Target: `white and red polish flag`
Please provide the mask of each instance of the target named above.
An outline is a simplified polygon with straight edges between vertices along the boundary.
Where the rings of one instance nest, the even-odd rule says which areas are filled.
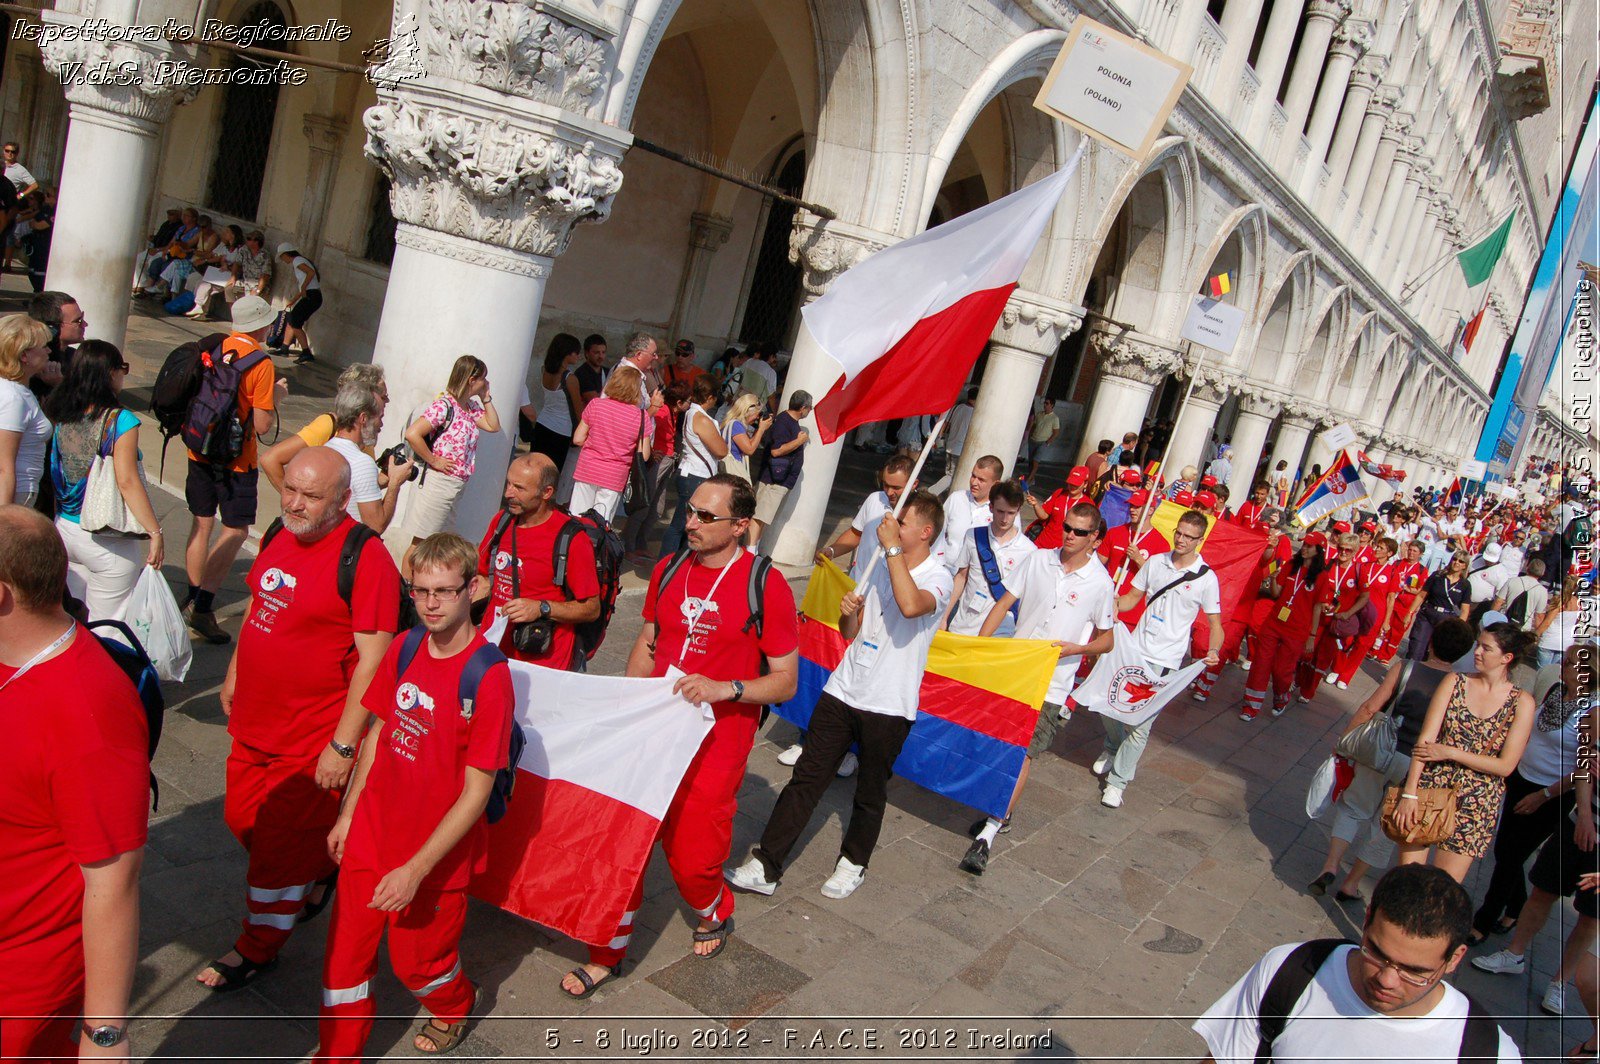
[[[815,405],[814,413],[820,438],[828,444],[858,425],[894,418],[942,413],[952,407],[1083,155],[1081,147],[1061,170],[1001,199],[871,255],[841,275],[825,295],[802,309],[804,321],[816,343],[844,370],[840,378]]]
[[[642,679],[577,674],[510,662],[519,718],[527,741],[506,815],[489,829],[488,870],[473,881],[471,892],[484,900],[585,943],[606,946],[623,923],[632,890],[647,863],[662,820],[683,777],[713,724],[709,709],[691,704],[672,692],[674,678]]]

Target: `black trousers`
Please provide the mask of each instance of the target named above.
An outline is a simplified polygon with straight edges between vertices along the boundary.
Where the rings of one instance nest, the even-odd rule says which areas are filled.
[[[804,751],[778,800],[754,854],[761,860],[769,880],[778,880],[795,844],[853,743],[859,747],[859,762],[853,806],[840,853],[854,864],[866,867],[878,840],[886,803],[887,784],[912,722],[904,718],[854,709],[828,693],[820,695],[806,732]]]
[[[1575,793],[1570,791],[1556,799],[1547,800],[1531,814],[1518,814],[1513,811],[1519,800],[1541,789],[1515,770],[1506,780],[1505,796],[1493,849],[1494,867],[1484,898],[1474,917],[1474,928],[1487,934],[1497,930],[1500,917],[1516,918],[1527,898],[1526,863],[1545,841],[1558,830],[1570,830],[1569,815],[1575,802]]]

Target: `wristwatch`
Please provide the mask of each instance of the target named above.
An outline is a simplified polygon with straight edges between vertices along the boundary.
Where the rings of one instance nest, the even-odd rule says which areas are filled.
[[[89,1039],[91,1043],[102,1048],[114,1047],[124,1041],[127,1036],[125,1028],[113,1025],[105,1025],[91,1028],[84,1022],[81,1026],[81,1033]]]
[[[540,619],[548,619],[551,615],[551,606],[549,601],[545,600],[541,600],[539,604],[539,613]]]
[[[342,744],[336,739],[330,739],[329,745],[332,750],[340,757],[347,760],[353,758],[356,752],[356,748],[350,745]]]
[[[745,686],[742,681],[736,680],[732,680],[730,683],[733,689],[733,696],[732,701],[742,701],[745,690]]]
[[[904,550],[902,546],[898,545],[886,548],[883,552],[886,558],[891,558],[899,556],[903,554]]]

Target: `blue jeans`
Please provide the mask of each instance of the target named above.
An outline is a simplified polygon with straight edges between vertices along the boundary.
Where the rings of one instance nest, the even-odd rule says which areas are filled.
[[[1537,666],[1541,669],[1548,665],[1555,664],[1562,660],[1563,652],[1560,650],[1551,649],[1540,647],[1537,652]]]
[[[670,524],[663,536],[661,551],[661,557],[671,557],[683,546],[689,502],[694,492],[706,478],[681,473],[676,477],[677,504]]]

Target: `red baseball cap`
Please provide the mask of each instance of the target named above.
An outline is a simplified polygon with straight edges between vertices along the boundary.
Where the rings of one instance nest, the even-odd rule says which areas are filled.
[[[1076,466],[1071,469],[1066,479],[1066,484],[1074,486],[1081,486],[1088,483],[1091,478],[1091,471],[1085,466]]]
[[[1132,493],[1129,499],[1129,504],[1131,508],[1136,508],[1145,506],[1149,500],[1149,491],[1141,489]]]
[[[1327,545],[1327,537],[1321,532],[1314,531],[1307,534],[1302,542],[1302,546],[1311,545],[1309,546],[1324,547]]]
[[[1214,476],[1206,475],[1201,477],[1200,484],[1200,488],[1213,488],[1217,486],[1218,482]]]
[[[1336,533],[1342,535],[1351,532],[1352,529],[1350,523],[1346,521],[1337,521],[1332,526],[1332,530]]]
[[[1214,493],[1208,490],[1203,490],[1195,494],[1194,499],[1195,504],[1211,508],[1215,508],[1218,502],[1217,497]]]
[[[1143,483],[1143,477],[1140,471],[1131,467],[1122,470],[1118,477],[1119,482],[1125,486],[1140,487]]]
[[[1376,523],[1369,519],[1362,521],[1359,527],[1361,530],[1369,532],[1375,532],[1379,529]]]
[[[1185,490],[1178,493],[1174,497],[1172,501],[1181,506],[1190,507],[1194,504],[1195,497],[1193,492]]]

